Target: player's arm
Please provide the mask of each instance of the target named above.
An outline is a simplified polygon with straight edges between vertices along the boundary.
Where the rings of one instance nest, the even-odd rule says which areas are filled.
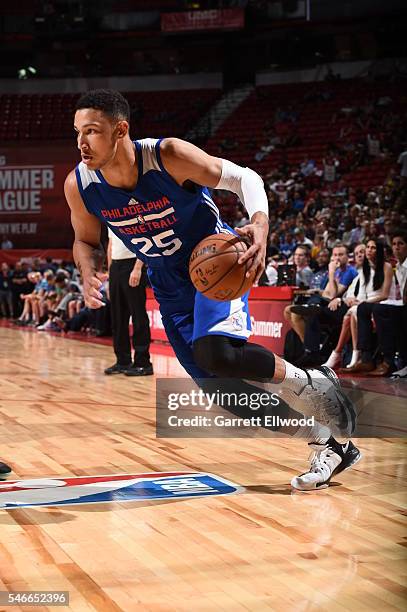
[[[97,218],[89,213],[86,209],[78,189],[77,183],[74,170],[67,176],[64,187],[65,196],[71,211],[71,220],[75,235],[73,250],[74,259],[77,266],[82,277],[85,302],[86,306],[93,308],[99,308],[105,304],[101,301],[102,295],[99,290],[102,284],[103,276],[98,271],[101,264],[101,260],[99,247],[101,232],[101,223]]]
[[[245,254],[240,257],[239,264],[249,260],[247,276],[251,274],[252,270],[256,270],[255,283],[259,280],[265,266],[265,258],[269,226],[268,219],[268,202],[261,177],[251,169],[241,167],[227,160],[211,156],[192,144],[176,138],[163,139],[160,150],[163,163],[166,169],[178,184],[182,185],[188,180],[208,187],[228,190],[237,194],[249,214],[251,223],[243,228],[235,230],[241,235],[250,238],[252,244]]]

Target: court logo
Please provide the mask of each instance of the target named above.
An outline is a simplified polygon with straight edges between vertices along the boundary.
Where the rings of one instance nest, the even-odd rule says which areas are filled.
[[[231,319],[233,328],[237,331],[242,331],[244,326],[243,318],[241,313],[240,312],[232,315]]]
[[[30,507],[66,506],[99,503],[120,503],[132,501],[176,499],[229,494],[235,493],[241,490],[239,486],[213,474],[205,473],[172,472],[168,473],[126,474],[99,476],[58,478],[48,478],[31,480],[7,481],[0,483],[0,509],[8,509]]]

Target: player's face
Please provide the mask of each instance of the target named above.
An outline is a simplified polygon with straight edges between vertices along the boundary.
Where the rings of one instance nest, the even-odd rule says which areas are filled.
[[[100,110],[90,109],[82,109],[77,111],[75,115],[74,126],[77,136],[78,147],[81,153],[82,161],[86,164],[88,168],[93,170],[102,168],[111,161],[115,156],[119,137],[118,132],[118,125],[124,122],[114,122]]]

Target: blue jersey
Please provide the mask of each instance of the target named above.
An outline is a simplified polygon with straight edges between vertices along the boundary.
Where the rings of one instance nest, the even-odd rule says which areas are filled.
[[[209,299],[195,290],[189,275],[188,266],[190,255],[197,243],[205,237],[215,233],[232,230],[221,221],[218,210],[211,198],[207,188],[192,184],[192,192],[179,186],[163,167],[160,154],[160,140],[152,139],[135,140],[138,162],[138,181],[133,191],[110,186],[99,170],[93,171],[81,162],[75,169],[79,190],[87,210],[109,226],[113,233],[148,266],[148,275],[158,301],[167,336],[180,362],[193,378],[206,377],[206,373],[195,364],[191,346],[197,338],[208,335],[222,335],[246,340],[250,336],[251,324],[248,308],[248,294],[230,302],[218,302]]]
[[[99,170],[90,170],[83,162],[79,163],[75,170],[80,193],[87,210],[109,226],[113,233],[119,237],[128,249],[134,253],[151,268],[165,268],[177,266],[181,263],[188,263],[191,252],[198,242],[205,237],[223,229],[218,210],[211,197],[207,188],[194,184],[190,192],[176,183],[163,166],[160,153],[160,140],[148,138],[134,142],[136,148],[138,161],[138,182],[132,191],[110,185]]]

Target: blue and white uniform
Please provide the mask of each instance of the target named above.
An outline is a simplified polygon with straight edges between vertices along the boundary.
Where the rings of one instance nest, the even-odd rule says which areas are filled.
[[[136,254],[148,267],[148,275],[156,298],[159,304],[165,330],[179,360],[189,374],[194,377],[204,376],[203,371],[194,364],[191,347],[194,340],[205,335],[222,335],[246,340],[250,335],[251,325],[248,310],[248,294],[229,302],[218,302],[207,298],[195,290],[189,276],[188,265],[190,256],[197,243],[205,237],[215,233],[232,231],[221,219],[207,188],[195,185],[191,192],[178,185],[165,169],[160,156],[160,140],[148,139],[134,141],[138,162],[138,181],[134,191],[111,186],[99,170],[91,170],[81,161],[75,169],[78,187],[87,210],[109,226],[112,232],[120,238],[128,249]]]

